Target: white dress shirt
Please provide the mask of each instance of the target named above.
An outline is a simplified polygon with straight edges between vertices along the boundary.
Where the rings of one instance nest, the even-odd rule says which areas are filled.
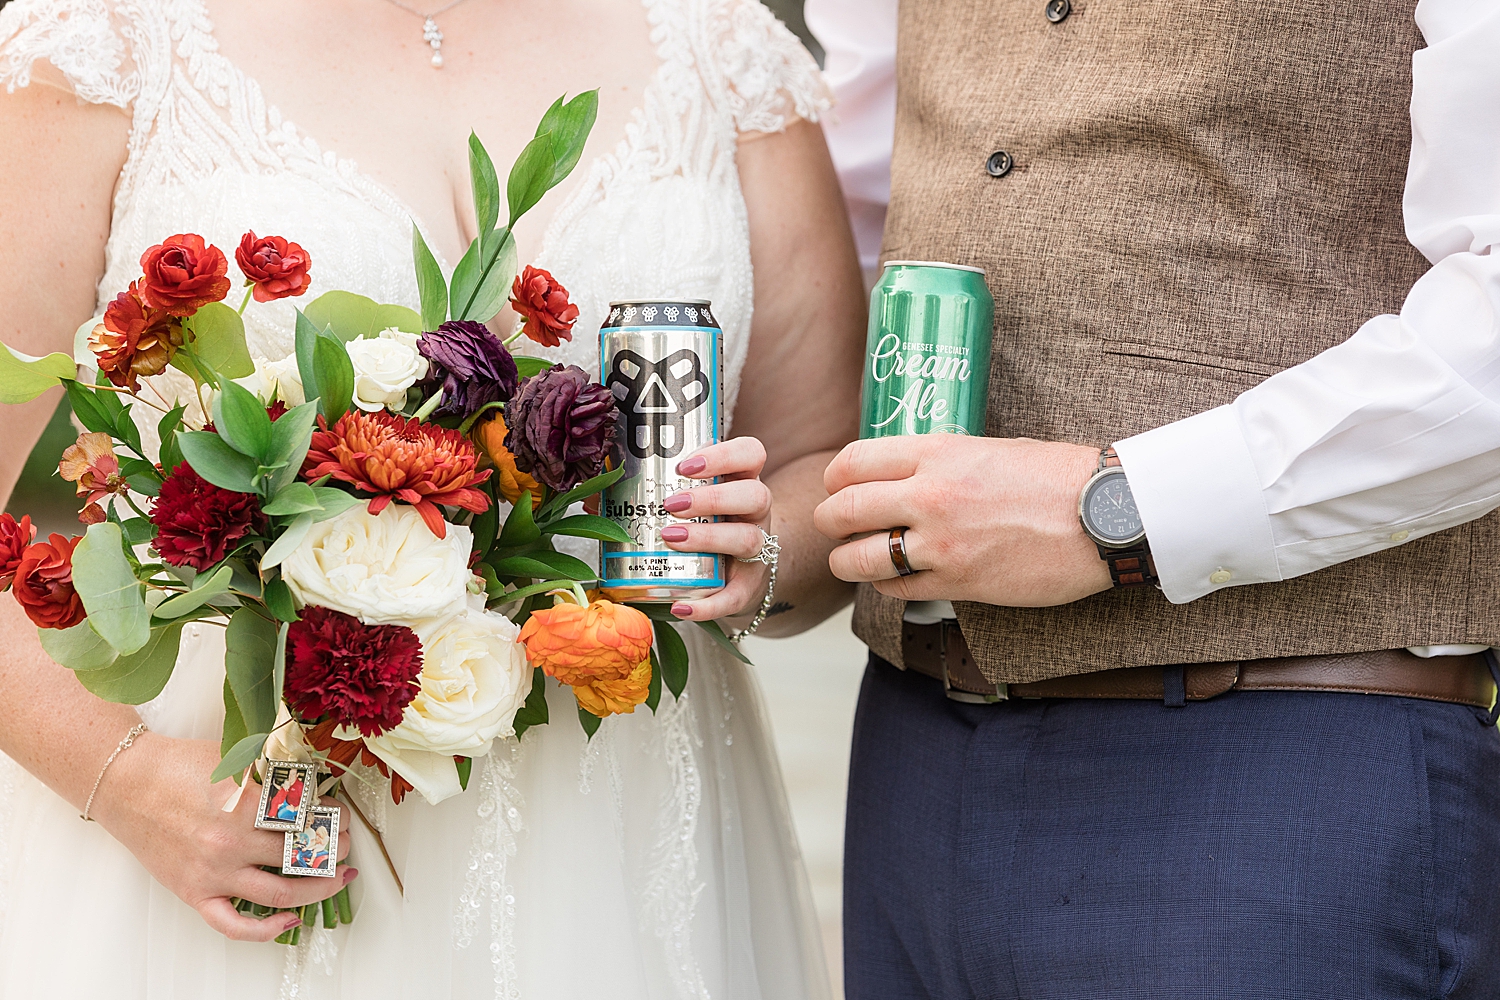
[[[1414,55],[1413,145],[1404,200],[1407,236],[1434,265],[1410,290],[1399,315],[1376,315],[1337,346],[1246,391],[1232,403],[1121,441],[1116,445],[1143,519],[1166,597],[1182,604],[1224,587],[1288,579],[1452,527],[1500,508],[1500,253],[1500,151],[1500,0],[1420,0],[1415,17],[1428,46]],[[850,206],[870,217],[881,163],[886,187],[894,116],[894,1],[807,0],[807,22],[828,51],[834,91],[844,102],[827,135],[842,177],[848,175]]]

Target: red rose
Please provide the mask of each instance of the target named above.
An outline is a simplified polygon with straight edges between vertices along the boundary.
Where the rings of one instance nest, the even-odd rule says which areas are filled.
[[[195,234],[178,234],[147,250],[139,260],[144,273],[142,281],[145,302],[176,317],[189,316],[206,304],[223,300],[230,290],[227,259],[217,247],[206,244],[202,237]]]
[[[417,680],[422,668],[422,645],[415,632],[404,625],[366,625],[353,616],[322,607],[310,606],[301,611],[301,620],[292,624],[287,633],[284,691],[288,705],[309,721],[327,716],[342,727],[357,728],[364,736],[376,736],[401,724],[404,709],[421,690]]]
[[[278,236],[258,237],[251,231],[244,234],[236,252],[236,262],[247,278],[247,284],[255,285],[253,295],[256,301],[263,302],[302,295],[310,285],[310,255],[299,245]]]
[[[19,522],[9,513],[0,514],[0,594],[9,589],[25,549],[34,541],[36,530],[28,516],[23,516]]]
[[[86,611],[73,585],[71,560],[74,549],[83,536],[70,539],[58,534],[51,534],[48,541],[30,544],[23,552],[14,574],[13,589],[16,598],[31,621],[41,628],[65,629],[81,623],[86,617]]]
[[[524,334],[532,340],[547,347],[557,347],[562,340],[571,340],[571,331],[579,315],[579,309],[570,302],[568,292],[549,272],[527,265],[522,274],[514,278],[510,303],[515,311],[524,318]]]
[[[174,468],[162,485],[152,507],[150,518],[158,533],[153,546],[166,564],[177,566],[188,565],[201,572],[223,561],[243,538],[263,531],[267,522],[253,495],[225,490],[204,480],[185,462]]]

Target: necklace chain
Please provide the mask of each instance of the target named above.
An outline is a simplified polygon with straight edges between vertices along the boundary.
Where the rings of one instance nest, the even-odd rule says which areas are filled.
[[[436,69],[440,69],[445,62],[441,51],[444,37],[436,22],[436,18],[464,2],[466,0],[453,0],[433,12],[423,12],[398,0],[387,0],[394,6],[423,19],[423,38],[433,51],[430,64]]]

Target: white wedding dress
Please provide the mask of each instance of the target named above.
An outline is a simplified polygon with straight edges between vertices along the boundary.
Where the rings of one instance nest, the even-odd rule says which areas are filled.
[[[684,698],[606,721],[591,744],[585,742],[570,694],[550,688],[551,724],[502,743],[476,769],[468,792],[432,808],[415,795],[396,808],[383,793],[354,792],[383,835],[406,889],[402,897],[366,831],[354,823],[355,923],[332,931],[305,931],[299,947],[228,942],[149,876],[123,847],[12,762],[0,757],[0,996],[173,1000],[232,998],[697,998],[788,1000],[827,996],[826,974],[808,891],[756,682],[747,669],[695,635],[687,635],[694,660]],[[315,261],[313,294],[336,287],[416,307],[408,209],[349,162],[301,133],[218,48],[200,0],[14,0],[0,12],[0,85],[27,86],[37,61],[51,62],[80,100],[127,108],[133,119],[129,156],[116,189],[99,309],[137,275],[140,252],[174,232],[197,232],[230,253],[244,230],[285,235],[305,245]],[[733,406],[749,340],[753,288],[746,214],[735,166],[737,132],[778,130],[795,116],[812,119],[827,105],[817,68],[794,38],[755,0],[642,0],[660,63],[639,110],[611,155],[580,167],[537,260],[569,288],[581,310],[577,338],[551,355],[598,372],[596,332],[611,298],[708,297],[725,328],[725,405]],[[222,630],[189,627],[176,673],[163,694],[140,711],[153,730],[170,736],[217,739],[222,715]],[[247,318],[252,352],[275,360],[292,352],[292,304],[252,307]]]

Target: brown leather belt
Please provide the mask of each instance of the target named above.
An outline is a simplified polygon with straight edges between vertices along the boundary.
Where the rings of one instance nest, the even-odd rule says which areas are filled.
[[[1172,704],[1209,699],[1230,691],[1307,691],[1376,694],[1455,703],[1488,710],[1495,703],[1496,681],[1485,654],[1421,658],[1403,649],[1328,655],[1184,665],[1179,667],[1150,666],[1115,669],[1020,684],[993,684],[983,677],[956,623],[929,625],[903,624],[903,666],[943,682],[950,699],[975,703],[1044,698],[1157,700]]]

